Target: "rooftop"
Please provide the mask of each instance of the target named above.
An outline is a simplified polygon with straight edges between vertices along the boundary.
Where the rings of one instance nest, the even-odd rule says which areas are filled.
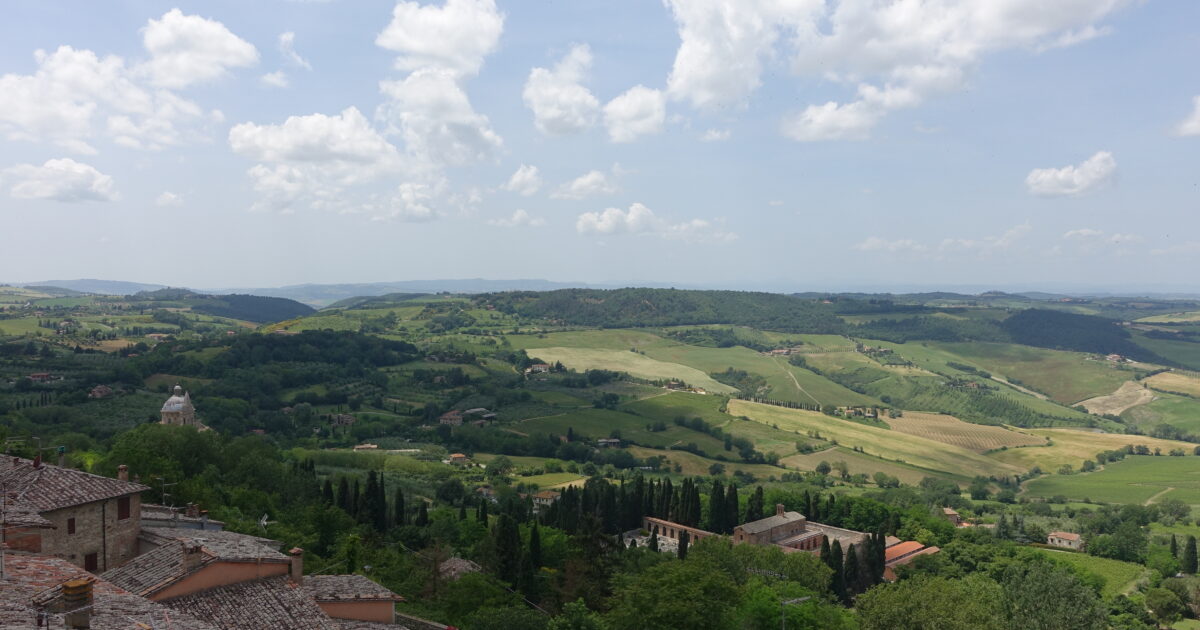
[[[319,602],[355,600],[374,600],[403,601],[403,598],[368,578],[360,575],[311,575],[304,578],[303,589],[313,598]]]
[[[45,605],[50,610],[54,610],[62,582],[94,576],[64,560],[49,556],[8,554],[5,559],[5,578],[0,581],[0,628],[36,628],[35,604]],[[165,623],[168,616],[172,630],[218,630],[218,627],[188,614],[175,612],[161,605],[139,597],[101,578],[94,581],[91,630],[127,630],[138,627],[134,623],[154,624]],[[61,614],[52,614],[49,625],[53,628],[63,628],[65,624]]]
[[[8,508],[27,514],[42,513],[73,506],[135,494],[150,489],[143,485],[43,463],[35,467],[35,461],[16,457],[0,456],[0,481],[11,498]]]
[[[770,530],[776,527],[806,518],[798,512],[793,511],[774,515],[766,518],[744,524],[739,526],[742,531],[748,534],[755,534]]]
[[[885,551],[885,563],[891,563],[900,558],[922,549],[925,546],[919,542],[913,541],[906,541],[887,548]]]
[[[340,630],[340,625],[327,616],[316,603],[302,588],[293,583],[284,575],[223,586],[163,601],[166,606],[206,621],[223,630],[297,630]]]
[[[1076,533],[1056,531],[1049,534],[1050,537],[1054,537],[1061,538],[1065,540],[1070,540],[1074,541],[1080,539],[1080,535]]]
[[[203,547],[205,551],[219,559],[231,561],[242,560],[287,560],[288,556],[278,550],[281,543],[271,539],[228,531],[143,527],[142,533],[151,543],[160,544],[169,541],[178,541]]]

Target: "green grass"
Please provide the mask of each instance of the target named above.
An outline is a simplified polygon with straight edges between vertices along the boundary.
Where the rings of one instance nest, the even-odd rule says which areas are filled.
[[[1195,446],[1187,443],[1153,438],[1144,436],[1097,432],[1088,430],[1058,428],[1052,429],[1027,429],[1027,433],[1048,438],[1051,443],[1047,446],[1035,446],[992,452],[989,457],[1015,465],[1027,471],[1035,466],[1046,472],[1053,472],[1068,464],[1078,470],[1083,462],[1106,450],[1117,450],[1129,445],[1144,445],[1152,449],[1159,448],[1165,456],[1170,450],[1181,448],[1190,454]]]
[[[1149,403],[1131,408],[1122,413],[1121,417],[1128,422],[1141,426],[1147,429],[1159,424],[1168,424],[1192,433],[1200,433],[1200,400],[1192,398],[1159,392],[1155,392],[1155,399]]]
[[[520,483],[536,485],[541,488],[546,488],[565,485],[585,480],[585,476],[574,473],[566,472],[559,473],[548,473],[524,477],[519,476],[514,479]]]
[[[950,475],[940,471],[934,471],[886,460],[861,453],[840,446],[820,452],[805,454],[794,454],[781,460],[782,465],[804,471],[813,471],[821,461],[831,463],[841,461],[846,463],[850,474],[866,474],[870,479],[877,471],[896,477],[906,484],[916,485],[926,477],[941,478],[961,482],[963,478]]]
[[[1129,592],[1143,576],[1147,575],[1149,571],[1141,565],[1077,553],[1044,549],[1037,550],[1053,559],[1090,572],[1098,575],[1104,578],[1103,597],[1110,597]]]
[[[1048,497],[1062,495],[1071,498],[1113,503],[1143,503],[1155,497],[1159,500],[1166,498],[1178,499],[1193,505],[1200,505],[1200,457],[1191,456],[1179,457],[1131,456],[1122,461],[1108,464],[1103,469],[1095,472],[1071,475],[1051,475],[1031,481],[1026,485],[1029,496]]]
[[[565,436],[569,428],[577,436],[593,439],[609,437],[614,431],[618,431],[623,439],[632,441],[645,446],[664,448],[678,444],[695,443],[705,454],[712,455],[724,453],[723,441],[667,421],[667,428],[662,431],[651,431],[646,428],[653,421],[644,417],[622,412],[596,409],[577,409],[554,415],[524,420],[512,428],[525,434],[540,433],[551,433]]]
[[[668,467],[679,464],[681,468],[681,474],[689,476],[708,476],[709,467],[713,464],[719,463],[724,466],[727,475],[739,470],[749,473],[760,479],[779,476],[788,470],[764,464],[747,464],[735,462],[720,462],[716,460],[699,456],[689,452],[638,447],[628,447],[631,454],[640,459],[660,455],[666,457],[669,462]]]
[[[559,391],[531,391],[531,395],[537,400],[552,405],[570,407],[591,405],[590,401],[585,400],[579,397]]]
[[[0,319],[0,334],[7,335],[33,335],[40,331],[48,335],[54,335],[52,330],[37,327],[38,319],[35,317],[23,317],[25,318],[5,319]]]
[[[848,421],[813,412],[783,408],[737,400],[730,400],[731,415],[745,415],[756,421],[785,430],[797,430],[804,433],[810,430],[819,431],[822,437],[837,440],[841,446],[859,447],[869,454],[901,461],[918,467],[966,477],[978,475],[1009,474],[1020,471],[1016,467],[966,449],[887,429]]]
[[[698,417],[711,424],[719,426],[731,418],[720,410],[727,400],[723,397],[712,395],[702,395],[685,392],[673,392],[662,395],[655,396],[623,405],[620,409],[639,415],[662,420],[670,424],[676,417]]]
[[[694,386],[702,387],[709,391],[721,393],[732,393],[738,391],[734,388],[716,381],[703,372],[693,367],[654,359],[628,350],[620,350],[593,348],[552,347],[530,350],[530,355],[541,359],[549,363],[560,362],[566,367],[582,371],[588,369],[601,369],[625,372],[635,377],[651,380],[664,380],[677,379]]]
[[[1133,340],[1136,344],[1153,352],[1164,358],[1194,370],[1200,370],[1200,343],[1193,343],[1151,338],[1138,331],[1133,331]]]

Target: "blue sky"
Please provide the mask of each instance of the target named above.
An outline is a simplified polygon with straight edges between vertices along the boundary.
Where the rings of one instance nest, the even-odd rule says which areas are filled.
[[[619,284],[662,283],[789,290],[929,287],[1200,290],[1193,270],[1200,259],[1200,52],[1198,3],[1124,0],[899,0],[780,0],[321,2],[61,2],[6,2],[0,26],[0,281],[93,277],[204,287],[471,277],[528,278]]]

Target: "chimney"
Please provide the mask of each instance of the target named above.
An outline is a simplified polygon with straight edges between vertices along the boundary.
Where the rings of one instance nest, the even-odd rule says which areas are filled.
[[[785,508],[783,504],[777,504],[776,507],[776,515],[779,516],[783,516],[785,512]]]
[[[128,481],[129,477],[128,466],[123,464],[118,466],[118,471],[117,476],[118,480],[123,481]]]
[[[199,515],[199,509],[197,504],[193,503],[188,503],[186,509],[186,516],[190,518],[197,518]]]
[[[303,548],[295,547],[288,551],[290,558],[290,579],[298,586],[303,585]]]
[[[76,630],[85,630],[90,628],[91,609],[93,596],[93,578],[80,578],[67,581],[62,584],[62,601],[67,613],[64,618],[66,628]]]
[[[201,522],[200,529],[203,530],[207,528],[209,516],[207,510],[202,510],[200,513]]]
[[[66,454],[65,450],[60,450],[58,457],[58,466],[62,468],[66,468]]]
[[[204,559],[202,546],[195,544],[186,544],[184,547],[183,561],[182,566],[184,575],[199,568]]]

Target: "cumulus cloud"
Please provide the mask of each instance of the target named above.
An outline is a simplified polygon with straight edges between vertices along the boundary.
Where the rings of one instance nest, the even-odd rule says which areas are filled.
[[[1188,117],[1177,126],[1176,133],[1181,136],[1195,136],[1200,135],[1200,95],[1193,97],[1193,111]]]
[[[183,203],[183,199],[182,195],[168,191],[163,191],[155,200],[155,205],[161,207],[172,207],[181,206]]]
[[[1031,170],[1026,179],[1026,185],[1031,193],[1044,196],[1070,196],[1082,194],[1110,181],[1115,173],[1117,165],[1111,153],[1104,151],[1100,151],[1078,165],[1070,165],[1059,168],[1044,168]]]
[[[702,219],[697,219],[676,223],[671,223],[661,218],[642,203],[633,203],[628,210],[610,207],[602,211],[581,213],[577,218],[576,227],[577,233],[606,235],[627,234],[646,234],[668,239],[677,239],[698,242],[729,241],[737,238],[736,234],[722,230],[712,222]]]
[[[551,195],[552,198],[577,200],[595,196],[607,195],[616,193],[619,189],[614,179],[610,174],[597,170],[593,170],[559,186]],[[613,175],[619,170],[614,166]]]
[[[743,106],[760,84],[765,65],[777,59],[786,61],[796,76],[842,84],[853,90],[847,98],[805,107],[787,118],[782,128],[786,136],[802,141],[862,138],[892,110],[919,105],[932,96],[963,88],[966,76],[986,54],[1017,47],[1035,51],[1080,44],[1110,32],[1100,22],[1117,10],[1137,0],[1011,0],[880,2],[876,0],[665,0],[676,22],[681,42],[667,83],[670,96],[704,110]]]
[[[286,88],[290,85],[286,74],[282,71],[276,71],[265,74],[260,77],[260,82],[266,86],[280,88]]]
[[[143,30],[143,45],[152,57],[143,67],[155,85],[176,89],[216,79],[225,75],[229,69],[254,65],[258,62],[258,51],[253,45],[238,37],[220,22],[193,15],[185,15],[178,9],[172,9],[157,20],[151,19]]]
[[[1088,247],[1099,245],[1116,245],[1136,243],[1144,240],[1140,235],[1129,233],[1107,233],[1101,230],[1089,228],[1080,228],[1067,231],[1063,235],[1062,239],[1082,244]]]
[[[937,259],[944,259],[953,255],[971,254],[983,258],[1013,249],[1032,231],[1032,227],[1026,223],[1013,227],[998,235],[991,235],[978,238],[945,238],[936,243],[924,243],[913,239],[889,238],[874,235],[866,238],[853,246],[858,251],[900,254]]]
[[[595,124],[600,108],[599,101],[582,83],[592,63],[591,49],[584,43],[574,46],[553,69],[537,67],[532,69],[524,87],[523,98],[525,103],[534,113],[535,126],[543,133],[550,135],[564,135],[584,130]]]
[[[502,146],[503,140],[491,128],[487,117],[474,111],[468,98],[452,72],[440,69],[426,68],[412,73],[402,81],[381,81],[381,90],[390,100],[378,108],[378,115],[389,124],[389,129],[403,138],[408,151],[416,156],[440,164],[458,165],[489,158]]]
[[[377,45],[400,54],[396,61],[397,70],[412,71],[429,67],[443,68],[460,75],[474,75],[478,72],[487,56],[495,50],[503,30],[504,17],[498,10],[493,0],[447,0],[443,6],[422,5],[418,2],[400,1],[394,7],[391,21],[375,40]]]
[[[611,100],[604,108],[604,117],[610,138],[613,142],[622,143],[632,142],[640,136],[661,131],[665,118],[665,95],[660,91],[637,85]]]
[[[280,34],[278,41],[278,47],[281,54],[285,59],[294,65],[308,70],[312,69],[310,63],[296,52],[295,47],[295,32],[288,31]]]
[[[708,129],[701,137],[701,141],[706,142],[716,142],[728,140],[731,136],[731,131],[727,129],[722,130],[714,129]]]
[[[223,76],[229,68],[252,64],[257,58],[257,51],[218,23],[172,10],[158,20],[150,20],[142,35],[150,60],[131,64],[117,55],[101,56],[92,51],[62,46],[52,52],[38,50],[33,55],[38,68],[30,75],[10,74],[0,75],[0,134],[10,140],[52,143],[77,154],[97,153],[92,141],[101,134],[124,147],[154,150],[199,138],[197,127],[211,120],[198,105],[172,90]]]
[[[112,178],[89,165],[66,158],[48,160],[43,165],[21,164],[9,168],[0,173],[0,179],[8,189],[11,196],[18,199],[52,200],[62,202],[103,201],[113,201],[118,198]]]
[[[539,169],[535,166],[521,164],[502,188],[507,191],[514,192],[523,196],[530,196],[536,193],[542,185],[542,180],[539,174]]]
[[[301,206],[331,209],[344,212],[360,211],[388,217],[419,218],[433,215],[427,203],[438,189],[434,184],[419,180],[403,182],[391,199],[366,198],[356,194],[356,187],[377,181],[385,175],[400,177],[417,172],[400,152],[374,129],[357,108],[351,107],[334,116],[319,114],[290,117],[279,125],[243,123],[234,126],[229,133],[229,145],[235,153],[259,162],[248,171],[259,198],[253,209],[289,211]]]
[[[488,220],[488,224],[493,226],[506,228],[525,227],[540,227],[545,225],[545,220],[539,217],[535,217],[529,214],[526,210],[518,209],[510,217]]]

